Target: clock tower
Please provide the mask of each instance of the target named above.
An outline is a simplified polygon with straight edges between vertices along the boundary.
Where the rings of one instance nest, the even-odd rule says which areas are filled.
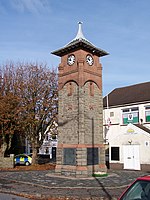
[[[102,90],[102,66],[98,58],[109,54],[107,52],[94,46],[94,45],[85,38],[82,32],[82,23],[79,21],[79,28],[76,37],[64,47],[52,52],[52,54],[62,57],[59,65],[58,84],[58,94],[59,98],[58,113],[58,122],[59,126],[58,131],[58,142],[56,158],[56,165],[55,172],[60,175],[79,177],[86,177],[91,176],[95,172],[106,172],[105,159],[105,151],[103,141],[103,113]]]

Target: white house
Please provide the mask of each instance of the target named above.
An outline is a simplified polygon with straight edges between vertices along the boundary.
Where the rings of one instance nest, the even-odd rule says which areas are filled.
[[[146,171],[150,171],[150,82],[145,82],[147,83],[143,83],[115,89],[110,93],[104,97],[103,102],[104,107],[103,114],[104,134],[104,138],[106,146],[106,152],[109,152],[109,164],[110,168],[119,169],[141,170]]]

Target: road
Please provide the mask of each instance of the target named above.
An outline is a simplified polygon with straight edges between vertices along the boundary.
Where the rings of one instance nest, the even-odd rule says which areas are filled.
[[[3,193],[14,194],[23,196],[27,198],[40,199],[57,199],[61,199],[76,200],[80,199],[81,200],[89,199],[99,200],[103,199],[112,200],[116,200],[128,185],[136,179],[137,177],[149,174],[148,172],[135,171],[119,170],[113,171],[109,171],[107,177],[99,178],[95,178],[93,177],[77,179],[77,178],[61,176],[57,176],[53,170],[43,170],[39,171],[0,171],[0,192]],[[19,197],[14,197],[17,198]]]
[[[19,197],[15,195],[8,194],[2,193],[0,193],[0,200],[30,200],[28,199],[23,197]]]

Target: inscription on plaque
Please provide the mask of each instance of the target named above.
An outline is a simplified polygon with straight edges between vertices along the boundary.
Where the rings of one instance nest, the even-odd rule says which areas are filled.
[[[87,165],[93,165],[98,164],[98,148],[87,148]]]
[[[64,152],[62,153],[64,153],[63,158],[64,156],[64,165],[76,165],[76,148],[64,148]]]

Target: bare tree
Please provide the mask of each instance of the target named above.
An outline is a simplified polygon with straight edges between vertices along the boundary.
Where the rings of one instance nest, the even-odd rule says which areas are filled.
[[[15,72],[14,74],[15,69],[13,63],[9,63],[9,66],[7,63],[6,65],[1,67],[0,70],[0,155],[3,156],[5,155],[6,150],[9,150],[11,146],[11,143],[14,132],[17,128],[17,124],[18,118],[17,120],[18,112],[18,108],[20,100],[16,94],[15,94],[16,89],[15,80]]]
[[[57,105],[58,101],[57,90],[57,74],[55,70],[50,69],[45,65],[41,64],[25,63],[27,64],[22,63],[14,64],[10,63],[1,68],[0,75],[0,129],[1,145],[1,149],[7,150],[6,148],[10,147],[11,141],[7,142],[7,146],[5,141],[8,134],[10,139],[16,129],[25,138],[29,141],[32,147],[32,152],[33,154],[32,159],[32,163],[36,165],[37,159],[37,155],[38,149],[41,145],[45,136],[45,132],[48,126],[50,128],[54,121],[57,117]]]
[[[47,128],[53,121],[57,114],[57,103],[58,99],[57,94],[57,75],[55,71],[49,69],[46,65],[32,64],[28,64],[24,65],[20,65],[17,69],[16,73],[18,78],[18,96],[21,100],[19,112],[19,120],[21,128],[24,132],[25,137],[27,138],[30,143],[32,147],[32,164],[37,164],[37,156],[38,150],[42,143],[45,136],[45,132]]]

